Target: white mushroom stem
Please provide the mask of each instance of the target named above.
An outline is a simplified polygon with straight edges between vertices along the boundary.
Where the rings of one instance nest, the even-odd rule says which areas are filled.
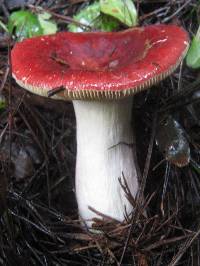
[[[88,208],[89,206],[103,214],[111,217],[119,221],[123,221],[126,213],[131,214],[132,208],[119,182],[119,178],[125,177],[129,188],[134,197],[138,189],[138,183],[133,153],[133,133],[131,124],[132,102],[132,98],[115,101],[85,101],[73,100],[75,110],[77,125],[77,151],[76,174],[76,194],[80,216],[83,220],[87,220],[86,224],[91,227],[91,219],[99,216]]]

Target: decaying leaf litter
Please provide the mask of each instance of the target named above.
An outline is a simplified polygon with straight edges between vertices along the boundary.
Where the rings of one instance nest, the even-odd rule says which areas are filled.
[[[1,211],[0,228],[0,264],[5,265],[111,265],[199,265],[199,192],[199,104],[198,88],[200,83],[198,70],[194,71],[183,65],[171,77],[159,84],[160,90],[155,89],[150,92],[145,92],[135,97],[136,106],[134,112],[137,143],[137,154],[141,172],[141,190],[145,190],[145,201],[143,205],[137,204],[130,194],[127,187],[124,187],[130,200],[136,209],[132,217],[121,224],[108,218],[104,223],[96,220],[96,226],[102,230],[104,234],[92,234],[83,230],[78,219],[76,202],[74,194],[74,175],[76,144],[75,139],[75,121],[73,109],[70,103],[59,103],[59,109],[55,102],[30,95],[18,87],[11,78],[9,72],[9,63],[8,48],[13,46],[13,41],[2,31],[0,38],[1,47],[0,54],[0,89],[6,100],[6,108],[2,108],[0,114],[1,169],[0,184]],[[198,22],[199,6],[197,1],[164,1],[134,1],[139,11],[139,20],[141,25],[145,25],[160,22],[166,23],[173,22],[184,26],[187,31],[193,36],[198,28]],[[162,148],[170,144],[157,141],[157,128],[160,127],[176,140],[181,137],[179,128],[163,127],[163,122],[170,117],[179,124],[190,147],[190,162],[185,168],[180,168],[166,159],[166,155]],[[67,23],[71,22],[68,18],[87,5],[89,1],[57,1],[55,5],[52,1],[19,1],[26,5],[27,9],[36,10],[38,6],[51,11],[61,30],[66,29]],[[1,20],[6,23],[15,3],[15,9],[21,8],[16,1],[1,1]],[[145,209],[147,216],[143,215]]]

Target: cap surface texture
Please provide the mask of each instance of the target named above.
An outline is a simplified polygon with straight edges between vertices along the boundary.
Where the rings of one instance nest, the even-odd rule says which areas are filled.
[[[143,27],[133,28],[119,32],[97,32],[81,33],[61,32],[54,35],[41,36],[28,39],[16,44],[13,49],[11,55],[13,75],[19,85],[32,92],[43,96],[47,96],[49,91],[60,88],[64,89],[52,96],[52,98],[63,99],[118,99],[132,95],[153,85],[172,73],[180,63],[187,51],[189,42],[188,35],[183,29],[174,25],[154,25]]]

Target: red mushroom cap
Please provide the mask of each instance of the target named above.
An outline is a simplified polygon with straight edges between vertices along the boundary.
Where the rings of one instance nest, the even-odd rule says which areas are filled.
[[[37,94],[47,96],[49,91],[62,87],[64,90],[57,93],[52,97],[62,99],[93,99],[104,98],[112,99],[125,97],[136,93],[149,87],[158,82],[173,72],[182,60],[187,51],[189,42],[188,35],[182,28],[174,25],[155,25],[144,27],[131,29],[119,32],[101,32],[79,33],[63,32],[53,35],[44,36],[28,39],[16,44],[12,51],[12,63],[13,75],[17,82],[23,87]]]

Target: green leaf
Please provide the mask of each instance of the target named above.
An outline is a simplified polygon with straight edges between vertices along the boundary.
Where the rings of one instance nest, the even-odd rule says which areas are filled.
[[[43,33],[43,31],[38,19],[36,15],[30,12],[31,11],[21,10],[23,11],[19,11],[13,12],[9,18],[8,25],[8,29],[11,34],[15,34],[18,40],[24,39],[25,38],[29,38],[35,36],[42,35]]]
[[[53,21],[50,20],[51,16],[52,15],[46,12],[42,12],[44,13],[38,14],[38,19],[43,31],[43,34],[53,34],[57,32],[58,28],[57,29],[57,24]]]
[[[94,2],[94,3],[88,6],[83,9],[76,15],[73,18],[77,21],[89,27],[84,27],[77,25],[74,23],[69,24],[68,27],[69,31],[74,32],[90,31],[91,30],[90,28],[103,31],[111,31],[115,29],[119,26],[119,23],[114,19],[106,15],[102,14],[101,15],[100,7],[100,3],[98,2]]]
[[[199,28],[196,35],[193,39],[192,41],[186,57],[186,64],[190,67],[195,69],[200,67],[200,26]]]
[[[135,26],[137,23],[137,12],[135,6],[132,1],[133,0],[100,0],[100,8],[101,12],[102,12],[113,17],[114,17],[124,24],[130,27]]]
[[[119,27],[119,22],[113,18],[107,15],[103,14],[102,13],[98,20],[96,20],[96,24],[95,28],[98,29],[100,29],[102,31],[109,31],[107,32],[115,30]]]

